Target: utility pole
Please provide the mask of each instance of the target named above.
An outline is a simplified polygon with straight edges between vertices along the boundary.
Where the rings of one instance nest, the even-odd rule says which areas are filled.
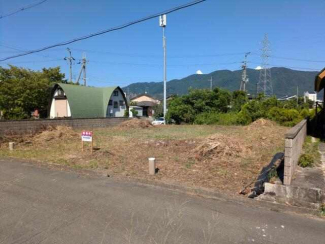
[[[258,93],[262,93],[266,96],[272,96],[273,94],[273,90],[271,76],[271,70],[269,66],[268,60],[270,56],[270,45],[267,34],[266,33],[262,42],[261,54],[262,64],[262,69],[260,70],[260,74],[258,86]]]
[[[299,104],[299,94],[298,85],[297,88],[297,107]]]
[[[65,57],[64,60],[68,60],[69,62],[69,72],[70,70],[69,75],[69,82],[72,82],[72,62],[75,60],[72,56],[72,55],[71,51],[68,47],[67,50],[69,53],[69,57]]]
[[[164,92],[163,101],[163,113],[165,119],[166,117],[167,109],[166,92],[166,82],[167,78],[166,63],[166,44],[165,29],[167,22],[166,15],[161,15],[159,18],[159,24],[161,28],[162,26],[163,32],[163,43],[164,61],[164,79],[163,94]]]
[[[240,91],[244,91],[245,93],[246,89],[246,82],[247,84],[249,80],[247,74],[247,57],[250,53],[251,52],[247,52],[245,55],[245,58],[243,62],[242,68],[243,70],[242,75],[242,79],[240,87]]]
[[[209,81],[210,81],[210,89],[212,92],[213,86],[213,80],[212,75]]]
[[[79,83],[81,76],[82,72],[83,74],[83,78],[84,86],[87,86],[86,70],[86,65],[87,63],[86,56],[87,55],[83,54],[83,58],[82,58],[81,62],[80,62],[77,64],[82,64],[81,68],[77,81],[77,83]]]

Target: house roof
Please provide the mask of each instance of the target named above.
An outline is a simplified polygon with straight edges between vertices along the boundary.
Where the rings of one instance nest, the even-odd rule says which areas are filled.
[[[54,85],[52,92],[51,97],[53,97],[55,91],[58,87],[62,88],[68,100],[71,112],[71,116],[74,118],[87,118],[102,117],[106,117],[106,114],[109,101],[112,94],[115,89],[119,89],[125,101],[126,99],[124,93],[120,87],[105,87],[101,88],[97,87],[91,87],[59,83]]]
[[[140,101],[142,102],[137,102],[136,105],[142,107],[153,107],[157,105],[157,103],[150,101]]]
[[[315,91],[318,92],[322,90],[325,86],[325,67],[315,78]]]
[[[136,96],[130,99],[132,100],[136,99],[140,97],[145,96],[155,100],[157,100],[157,99],[145,93],[143,94],[141,94]]]

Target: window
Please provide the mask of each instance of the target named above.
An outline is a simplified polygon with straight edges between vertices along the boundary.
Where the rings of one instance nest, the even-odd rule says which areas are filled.
[[[124,106],[125,105],[123,100],[120,100],[119,102],[120,106]]]
[[[114,101],[114,108],[118,108],[118,102],[116,101]]]
[[[113,93],[114,96],[118,96],[118,91],[116,89]]]
[[[111,100],[109,100],[109,105],[113,105],[113,101]]]

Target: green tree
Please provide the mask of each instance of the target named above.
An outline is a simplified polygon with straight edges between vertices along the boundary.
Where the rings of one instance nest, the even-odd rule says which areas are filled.
[[[54,68],[44,69],[41,71],[34,71],[13,66],[9,66],[11,67],[8,69],[0,67],[0,109],[3,113],[5,119],[25,119],[30,118],[32,110],[38,109],[42,117],[47,117],[47,110],[49,102],[50,88],[53,83],[66,82],[64,79],[64,74],[60,73],[60,67]]]
[[[246,92],[242,91],[234,91],[232,94],[232,111],[238,112],[240,111],[242,106],[248,102],[248,98],[247,97]]]
[[[193,123],[197,115],[203,113],[224,112],[228,112],[231,99],[231,95],[229,92],[225,91],[216,88],[212,91],[204,89],[190,90],[188,95],[185,95],[181,97],[177,97],[170,101],[168,108],[167,121],[173,120],[178,124],[183,122],[188,123]]]

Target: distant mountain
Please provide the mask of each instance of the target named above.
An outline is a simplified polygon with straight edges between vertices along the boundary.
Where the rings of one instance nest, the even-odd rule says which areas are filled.
[[[212,76],[213,82],[213,87],[218,87],[232,91],[239,90],[242,72],[241,70],[234,71],[224,70],[220,70],[208,74],[196,75],[198,74],[191,75],[182,79],[176,79],[172,80],[167,83],[167,96],[173,94],[182,95],[188,93],[189,88],[201,89],[210,87],[210,79]],[[314,92],[314,79],[318,72],[290,70],[292,69],[273,67],[271,70],[272,82],[274,94],[278,97],[282,97],[288,95],[296,95],[298,86],[300,96],[306,91]],[[160,99],[163,95],[163,82],[140,82],[131,84],[123,89],[130,92],[130,94],[140,94],[146,91],[153,96]],[[255,95],[256,91],[256,85],[259,79],[260,70],[248,69],[247,72],[249,79],[247,86],[248,93]]]

